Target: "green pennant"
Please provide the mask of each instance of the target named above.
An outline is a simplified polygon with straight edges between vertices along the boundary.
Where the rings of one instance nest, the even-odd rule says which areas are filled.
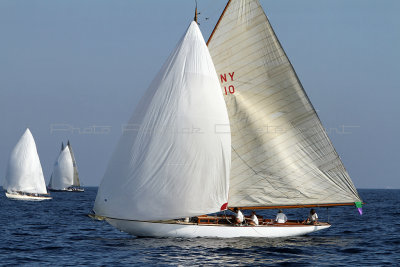
[[[356,207],[358,208],[362,208],[362,202],[355,202]]]

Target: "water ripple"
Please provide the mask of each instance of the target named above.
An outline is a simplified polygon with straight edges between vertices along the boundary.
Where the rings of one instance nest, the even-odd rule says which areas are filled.
[[[94,266],[141,266],[146,265],[169,266],[215,265],[256,266],[264,265],[275,266],[314,266],[318,265],[339,266],[374,266],[397,265],[400,260],[398,253],[400,249],[399,216],[400,218],[400,190],[360,190],[360,194],[367,203],[363,217],[358,215],[356,209],[345,207],[332,208],[328,211],[332,225],[330,229],[306,236],[287,238],[268,239],[260,238],[236,238],[228,239],[206,238],[137,238],[118,231],[106,223],[92,220],[86,215],[92,210],[97,188],[88,188],[85,193],[53,193],[53,201],[41,202],[29,202],[11,201],[5,198],[4,193],[0,195],[1,214],[0,219],[0,261],[2,265],[79,266],[83,265]],[[309,210],[286,210],[290,218],[302,218]],[[328,215],[325,209],[319,209],[318,214],[324,220]],[[273,218],[275,211],[265,211],[262,215]]]

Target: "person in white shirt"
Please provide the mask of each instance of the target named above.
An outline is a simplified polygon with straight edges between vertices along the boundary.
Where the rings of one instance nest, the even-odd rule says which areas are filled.
[[[287,220],[287,216],[282,212],[284,211],[280,210],[279,211],[276,216],[275,221],[275,222],[280,223],[285,223]]]
[[[242,224],[244,220],[244,217],[242,212],[236,207],[235,207],[233,211],[235,212],[234,221],[235,219],[235,224],[238,225]]]
[[[252,211],[252,215],[251,215],[249,224],[253,226],[259,225],[258,217],[257,216],[255,211]]]
[[[317,224],[318,222],[318,216],[315,210],[313,209],[311,209],[308,217],[306,220],[306,223],[309,224]]]

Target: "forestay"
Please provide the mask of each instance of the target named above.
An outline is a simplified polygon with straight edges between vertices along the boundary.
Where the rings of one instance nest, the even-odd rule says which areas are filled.
[[[70,153],[69,146],[66,146],[62,151],[59,156],[55,164],[54,169],[52,174],[51,183],[49,184],[51,189],[62,190],[72,186],[73,185],[74,175],[73,162]]]
[[[361,200],[348,174],[322,126],[318,117],[291,65],[258,1],[233,0],[229,2],[208,43],[209,50],[214,62],[228,109],[232,133],[232,164],[229,197],[229,206],[251,207],[335,203],[347,203]]]
[[[12,151],[9,160],[3,187],[8,192],[18,192],[45,194],[47,193],[42,169],[35,142],[33,137],[29,129],[26,130]]]
[[[163,220],[210,213],[218,211],[228,198],[228,183],[231,158],[229,120],[216,72],[206,45],[197,24],[193,21],[177,46],[151,84],[124,130],[116,150],[113,155],[99,188],[94,208],[97,215],[113,218],[136,220]]]

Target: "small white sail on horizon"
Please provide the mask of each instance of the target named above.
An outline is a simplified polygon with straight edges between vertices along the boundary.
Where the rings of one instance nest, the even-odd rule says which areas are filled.
[[[48,189],[51,191],[77,192],[84,192],[84,188],[81,187],[76,163],[74,155],[69,139],[65,148],[62,142],[60,153],[57,158],[54,164],[53,171],[51,175],[50,180],[48,184]],[[70,154],[70,158],[69,160],[66,152],[61,161],[61,155],[66,148],[68,148]],[[72,164],[69,163],[72,162]]]
[[[231,157],[229,122],[226,106],[223,99],[213,63],[202,35],[196,22],[192,22],[184,35],[145,93],[129,122],[131,129],[125,130],[111,159],[98,191],[94,207],[96,215],[129,220],[162,220],[218,212],[228,199],[228,185]]]
[[[43,174],[42,168],[34,139],[29,129],[27,128],[24,133],[15,146],[10,155],[3,187],[7,192],[7,197],[25,199],[34,197],[39,198],[39,194],[43,195],[47,194],[47,191]],[[43,199],[50,199],[50,197],[40,197]]]
[[[70,151],[68,146],[65,146],[59,155],[54,165],[53,174],[52,172],[51,179],[49,184],[49,188],[53,190],[67,190],[73,184],[74,176],[73,162],[71,156]]]

